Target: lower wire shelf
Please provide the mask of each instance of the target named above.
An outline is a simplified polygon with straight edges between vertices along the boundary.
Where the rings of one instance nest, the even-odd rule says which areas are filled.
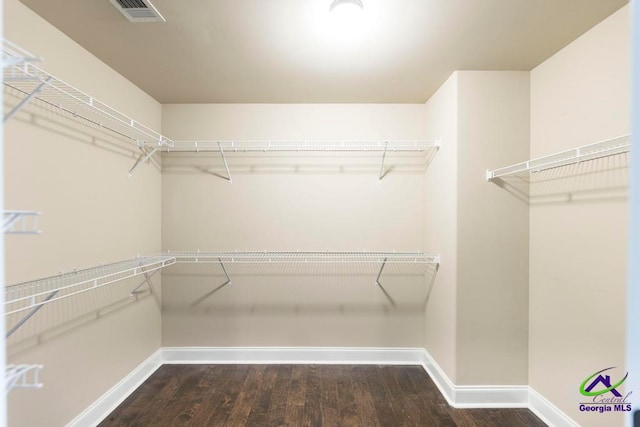
[[[177,263],[203,263],[210,262],[223,264],[259,264],[282,263],[321,264],[329,263],[354,264],[368,263],[381,265],[390,264],[440,264],[440,257],[419,252],[360,252],[312,251],[290,252],[286,251],[214,252],[188,251],[176,252],[169,251],[159,255],[139,257],[134,259],[66,273],[51,277],[7,286],[5,290],[5,315],[28,311],[25,317],[6,334],[10,335],[44,305],[58,300],[89,291],[123,280],[141,275],[145,275],[144,283],[156,272],[162,268]],[[139,286],[132,291],[133,295]]]
[[[175,257],[177,263],[199,263],[203,262],[255,264],[274,263],[312,263],[316,264],[329,263],[372,263],[379,264],[384,263],[439,264],[441,257],[418,252],[372,252],[364,251],[360,252],[354,251],[345,252],[331,251],[283,251],[219,252],[189,251],[179,252],[167,251],[163,255]]]
[[[25,312],[22,318],[13,325],[6,333],[7,339],[22,326],[46,304],[99,288],[123,280],[138,276],[144,276],[144,280],[131,291],[131,296],[155,274],[163,268],[178,263],[219,263],[227,276],[227,283],[232,283],[224,264],[261,264],[284,263],[317,264],[378,264],[380,268],[375,283],[380,285],[380,277],[386,264],[399,264],[440,265],[440,257],[419,252],[355,252],[308,251],[220,252],[184,251],[176,252],[168,251],[159,255],[138,257],[138,258],[66,273],[51,277],[7,286],[5,290],[5,315]],[[8,365],[6,371],[6,392],[15,387],[30,388],[43,387],[37,376],[43,365]]]
[[[5,290],[5,314],[7,315],[23,311],[38,309],[45,304],[105,286],[118,281],[141,275],[146,275],[159,269],[175,263],[175,258],[168,256],[147,256],[100,266],[66,273],[51,277],[7,286]]]

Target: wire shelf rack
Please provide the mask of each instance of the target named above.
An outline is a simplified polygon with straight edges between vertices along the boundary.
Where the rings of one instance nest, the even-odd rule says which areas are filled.
[[[435,140],[355,140],[325,141],[291,140],[275,141],[266,140],[264,141],[176,141],[161,145],[160,150],[166,152],[214,152],[237,153],[266,152],[388,152],[424,152],[440,146],[439,141]]]
[[[360,153],[376,153],[382,156],[378,180],[382,180],[385,174],[384,165],[386,156],[391,153],[397,153],[421,155],[427,157],[434,154],[440,148],[441,144],[439,140],[352,140],[327,141],[289,140],[277,141],[265,140],[263,141],[175,141],[164,144],[145,144],[147,149],[146,156],[130,170],[130,175],[141,164],[158,151],[169,153],[217,153],[221,156],[227,175],[225,179],[232,183],[232,177],[226,155],[230,154],[255,153]]]
[[[440,256],[429,255],[419,252],[319,252],[201,252],[175,252],[171,251],[164,254],[174,257],[177,263],[205,263],[209,262],[231,264],[258,264],[281,263],[319,264],[332,263],[371,263],[378,264],[385,263],[390,264],[394,263],[403,264],[440,264]]]
[[[89,125],[116,136],[123,138],[139,147],[150,141],[160,145],[172,142],[168,138],[76,88],[55,77],[28,61],[15,62],[19,48],[9,41],[3,40],[3,71],[3,82],[6,89],[10,90],[12,95],[16,95],[22,98],[4,117],[5,121],[14,114],[33,98],[56,109],[66,117],[74,119],[85,125]]]
[[[486,179],[490,181],[496,178],[517,174],[526,173],[534,173],[550,169],[568,165],[623,153],[630,151],[631,147],[630,135],[624,135],[619,137],[614,138],[568,150],[497,169],[487,170]]]
[[[141,275],[145,275],[161,268],[175,263],[175,258],[168,256],[152,256],[148,257],[142,257],[110,264],[61,274],[57,276],[7,286],[5,290],[5,314],[7,315],[27,310],[34,310],[48,303],[102,287],[118,281]]]
[[[6,368],[5,380],[6,388],[6,392],[8,392],[13,388],[40,388],[44,385],[39,380],[39,371],[44,367],[41,365],[33,365],[21,364],[19,365],[7,365]]]
[[[41,234],[41,232],[38,228],[38,218],[41,213],[36,211],[23,211],[13,210],[11,211],[3,211],[3,232],[6,234]]]
[[[382,154],[380,180],[383,176],[382,170],[385,154],[394,152],[413,153],[423,153],[438,149],[441,143],[437,140],[359,141],[309,141],[305,140],[293,141],[174,141],[155,131],[32,64],[33,56],[8,40],[3,40],[3,82],[7,91],[20,99],[4,114],[4,122],[34,99],[57,111],[65,117],[96,128],[113,136],[120,137],[133,144],[142,152],[140,158],[129,171],[130,177],[138,167],[151,159],[156,152],[217,152],[221,154],[227,171],[228,181],[232,181],[224,153],[274,152],[377,152]]]

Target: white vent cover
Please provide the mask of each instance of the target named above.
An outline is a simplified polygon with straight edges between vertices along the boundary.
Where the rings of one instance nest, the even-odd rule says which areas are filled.
[[[140,22],[167,22],[164,18],[152,4],[149,0],[110,0],[113,5],[130,21],[135,23]]]

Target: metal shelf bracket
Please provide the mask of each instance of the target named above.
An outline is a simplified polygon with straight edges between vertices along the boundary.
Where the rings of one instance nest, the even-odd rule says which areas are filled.
[[[41,234],[41,232],[38,228],[38,216],[42,213],[35,211],[3,211],[3,217],[2,224],[4,234]]]
[[[136,162],[130,170],[129,169],[128,175],[130,178],[132,177],[134,172],[143,164],[149,160],[159,149],[159,147],[156,147],[149,152],[145,151],[144,147],[139,147],[141,154],[137,161]]]
[[[5,337],[7,339],[14,333],[32,317],[45,305],[38,305],[34,307],[31,310],[11,328],[7,332]],[[56,295],[59,291],[55,290],[43,298],[43,303],[47,302]]]
[[[4,123],[24,107],[36,96],[41,92],[48,83],[51,78],[52,77],[48,77],[41,81],[37,87],[33,89],[30,93],[11,109],[8,113],[4,115],[3,122]]]
[[[41,365],[7,365],[5,374],[6,384],[6,390],[7,394],[12,388],[40,388],[44,385],[39,380],[39,371],[44,367]]]
[[[378,181],[381,181],[383,178],[385,174],[384,173],[384,164],[388,146],[388,141],[385,141],[384,146],[384,150],[382,156],[381,164],[380,168]]]
[[[232,183],[232,179],[228,165],[223,148],[220,142],[218,142],[218,145],[219,149],[225,168],[227,175],[226,179],[231,183]]]
[[[380,269],[375,282],[383,293],[392,306],[396,307],[396,303],[395,301],[380,282],[380,278],[388,259],[389,258],[384,258],[383,262]]]
[[[148,283],[150,288],[151,288],[149,280],[157,273],[160,271],[159,269],[155,270],[150,274],[146,271],[142,269],[141,269],[145,278],[142,282],[130,291],[130,297],[135,299],[135,295],[139,293],[141,293],[137,290],[144,285]]]
[[[232,282],[230,277],[228,274],[223,262],[222,262],[221,258],[218,258],[220,264],[223,271],[225,275],[227,280],[220,286],[225,286],[228,284],[232,284]]]
[[[379,281],[382,273],[386,264],[388,258],[385,257],[382,264],[378,274],[375,282],[378,286],[382,286]]]

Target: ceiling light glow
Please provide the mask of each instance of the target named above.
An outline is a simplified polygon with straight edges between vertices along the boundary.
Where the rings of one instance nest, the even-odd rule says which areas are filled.
[[[331,13],[336,14],[341,14],[345,13],[352,14],[357,14],[361,13],[364,9],[364,5],[362,0],[334,0],[331,5],[329,9]]]
[[[329,8],[331,19],[336,26],[347,26],[360,25],[364,14],[364,5],[361,0],[334,0],[331,4]]]
[[[364,17],[364,5],[362,0],[333,0],[329,8],[329,18],[331,22],[332,31],[337,35],[343,38],[353,38],[363,31]]]
[[[377,6],[378,0],[314,0],[311,11],[314,17],[310,30],[316,33],[322,42],[330,44],[332,48],[342,50],[355,48],[374,36],[374,30],[377,24]]]

